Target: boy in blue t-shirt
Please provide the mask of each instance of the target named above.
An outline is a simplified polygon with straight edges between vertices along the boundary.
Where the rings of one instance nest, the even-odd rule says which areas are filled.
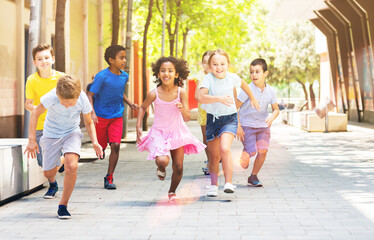
[[[261,187],[262,185],[257,176],[266,158],[270,139],[270,126],[279,114],[279,109],[274,89],[265,82],[265,79],[268,74],[267,64],[264,59],[260,58],[253,60],[250,66],[250,76],[252,81],[249,86],[254,96],[259,103],[261,110],[259,111],[251,107],[250,100],[247,95],[242,90],[239,94],[236,101],[236,105],[239,110],[239,118],[237,134],[237,138],[242,141],[244,147],[240,161],[241,165],[244,169],[248,169],[250,157],[257,155],[254,164],[252,172],[248,179],[248,184],[257,187]],[[268,107],[270,103],[273,111],[272,115],[268,118]]]
[[[61,163],[60,161],[61,151],[63,152],[65,160],[65,172],[63,193],[58,208],[58,217],[62,219],[67,219],[71,217],[70,213],[67,210],[67,205],[74,188],[77,176],[78,161],[80,156],[81,140],[83,136],[80,129],[80,116],[83,112],[84,123],[90,138],[93,144],[93,148],[98,156],[102,157],[102,149],[97,140],[95,130],[94,124],[91,118],[92,107],[85,93],[81,89],[81,85],[80,80],[66,74],[58,79],[56,87],[40,98],[40,103],[32,112],[29,125],[29,141],[25,151],[28,157],[37,157],[35,152],[40,153],[36,139],[36,129],[39,116],[48,109],[44,126],[43,135],[39,142],[42,149],[43,161],[43,173],[50,183],[49,191],[54,197],[58,191],[58,186],[55,178],[57,170]]]
[[[105,59],[109,66],[109,67],[97,73],[90,89],[87,95],[93,107],[92,118],[95,124],[98,140],[104,151],[105,150],[109,141],[111,152],[109,158],[109,164],[107,174],[104,178],[104,187],[107,189],[116,189],[116,186],[113,182],[113,174],[118,161],[121,140],[122,136],[123,124],[124,101],[132,108],[130,109],[138,110],[139,106],[131,103],[124,93],[126,83],[127,83],[129,75],[121,69],[125,69],[126,59],[126,53],[125,48],[119,45],[112,45],[107,48],[105,52]]]

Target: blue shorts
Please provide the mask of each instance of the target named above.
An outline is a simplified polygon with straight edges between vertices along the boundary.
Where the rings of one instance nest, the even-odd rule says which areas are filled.
[[[244,139],[244,141],[242,141],[244,147],[243,151],[247,152],[248,153],[253,153],[258,151],[259,149],[266,150],[268,149],[270,140],[270,129],[269,127],[261,128],[255,128],[243,126],[242,127],[245,134]]]
[[[236,136],[237,128],[238,124],[237,113],[231,114],[232,115],[219,116],[218,118],[214,118],[213,115],[208,113],[207,115],[207,119],[206,132],[207,142],[214,140],[215,137],[220,137],[222,133],[227,132],[231,133],[235,136]]]

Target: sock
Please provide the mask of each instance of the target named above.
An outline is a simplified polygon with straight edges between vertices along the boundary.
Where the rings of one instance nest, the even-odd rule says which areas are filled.
[[[57,181],[56,181],[52,183],[48,183],[50,184],[50,187],[58,187]]]

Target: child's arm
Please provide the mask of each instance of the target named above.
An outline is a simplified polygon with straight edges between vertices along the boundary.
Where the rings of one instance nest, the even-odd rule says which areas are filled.
[[[199,84],[199,80],[196,80],[196,85],[195,92],[194,96],[196,101],[198,101],[199,92],[199,88],[197,87],[201,84]]]
[[[240,122],[239,111],[239,110],[243,103],[242,102],[238,100],[236,90],[235,88],[234,91],[235,89],[234,94],[236,100],[235,103],[237,110],[238,125],[237,130],[236,137],[238,141],[244,141],[244,135],[245,135],[242,127]]]
[[[98,123],[98,119],[94,109],[93,102],[93,98],[95,93],[94,93],[90,91],[87,94],[87,96],[90,102],[92,107],[91,118],[94,124]]]
[[[93,144],[93,147],[95,151],[97,156],[101,158],[103,157],[102,154],[103,156],[102,148],[98,142],[94,124],[93,120],[91,118],[91,113],[86,113],[88,114],[83,114],[84,122],[87,132]]]
[[[37,107],[33,105],[33,99],[30,99],[26,98],[25,101],[25,109],[29,111],[30,112],[31,112]]]
[[[270,128],[273,122],[277,117],[278,116],[280,111],[279,112],[279,107],[277,103],[273,103],[275,104],[271,104],[272,109],[273,111],[272,115],[267,118],[266,121],[267,124]]]
[[[124,93],[123,98],[126,103],[127,104],[129,105],[131,109],[136,110],[136,111],[139,110],[139,106],[137,104],[133,103],[132,104],[128,98],[127,98],[125,94]]]
[[[179,110],[181,113],[184,121],[186,122],[190,120],[190,113],[188,103],[188,97],[187,93],[185,89],[181,88],[180,93],[181,102],[177,102],[176,105]]]
[[[145,100],[140,107],[139,110],[137,118],[136,128],[137,132],[137,143],[139,144],[141,143],[142,131],[142,122],[144,115],[148,108],[151,103],[156,99],[156,95],[155,90],[151,90],[153,91],[149,92]]]
[[[24,152],[26,154],[27,152],[27,157],[36,158],[36,154],[35,151],[40,154],[39,150],[38,145],[36,141],[36,132],[37,122],[40,115],[46,111],[46,108],[41,104],[40,104],[36,107],[35,107],[31,114],[30,118],[29,127],[29,139],[28,144]]]
[[[258,102],[254,96],[247,83],[243,80],[241,80],[241,89],[243,89],[243,90],[248,96],[250,100],[250,105],[251,103],[252,108],[254,108],[259,111],[261,110],[260,106],[259,106]]]
[[[230,106],[235,103],[234,102],[231,96],[214,96],[208,95],[208,89],[206,88],[200,88],[198,96],[198,102],[205,104],[207,104],[219,102],[227,106]]]

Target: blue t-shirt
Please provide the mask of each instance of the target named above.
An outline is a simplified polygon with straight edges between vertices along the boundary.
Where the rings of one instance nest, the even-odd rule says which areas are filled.
[[[92,85],[89,91],[95,94],[94,97],[94,109],[97,116],[102,118],[109,119],[121,117],[123,116],[124,109],[124,105],[123,98],[125,87],[129,77],[127,73],[121,70],[121,74],[119,75],[114,74],[107,68],[97,73],[95,77]]]
[[[48,109],[44,125],[43,136],[50,138],[61,138],[70,134],[74,132],[80,132],[80,120],[81,122],[80,113],[87,114],[92,111],[92,107],[90,103],[86,94],[82,90],[81,92],[76,104],[76,105],[67,108],[61,104],[56,93],[56,87],[42,97],[41,98],[41,104],[47,109]]]
[[[239,110],[240,125],[255,128],[259,128],[268,127],[265,120],[268,116],[268,108],[269,104],[273,104],[277,102],[276,96],[275,92],[273,88],[267,84],[262,92],[260,88],[259,88],[252,82],[248,85],[251,90],[254,96],[259,102],[261,109],[262,110],[258,111],[251,106],[249,97],[242,89],[237,98],[241,102],[243,103]]]
[[[241,86],[241,79],[237,74],[233,73],[227,72],[225,78],[221,79],[216,78],[212,73],[208,73],[208,74],[204,76],[203,80],[199,88],[205,88],[209,89],[208,94],[212,96],[231,96],[234,101],[234,96],[233,92],[234,88]],[[206,112],[211,114],[215,117],[224,116],[233,114],[237,112],[235,105],[227,106],[219,102],[215,102],[217,103],[203,104],[201,106]]]

